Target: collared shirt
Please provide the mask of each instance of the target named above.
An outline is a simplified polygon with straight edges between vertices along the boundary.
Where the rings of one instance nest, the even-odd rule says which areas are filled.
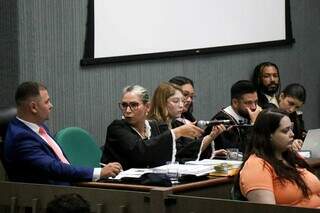
[[[268,102],[273,104],[277,106],[278,108],[279,106],[277,99],[275,95],[271,96],[264,94],[268,101]]]
[[[145,135],[142,135],[137,129],[132,126],[130,127],[143,139],[150,139],[151,135],[151,128],[149,123],[148,120],[145,120]]]
[[[223,109],[223,111],[224,111],[234,118],[238,123],[247,123],[248,121],[248,119],[243,117],[236,113],[232,107],[233,106],[229,106]]]
[[[40,134],[39,132],[40,126],[34,123],[29,122],[22,119],[17,116],[16,118],[27,126],[38,135],[45,141],[47,140],[41,135]],[[101,168],[94,168],[93,175],[93,181],[98,181],[96,180],[100,179]],[[47,135],[54,141],[55,141],[54,139],[49,136],[51,135]]]

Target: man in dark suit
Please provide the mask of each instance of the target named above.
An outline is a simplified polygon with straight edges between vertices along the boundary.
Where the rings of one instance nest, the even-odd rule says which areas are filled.
[[[252,78],[252,81],[257,90],[258,98],[258,105],[264,109],[269,108],[279,107],[278,103],[277,98],[280,88],[280,77],[279,70],[277,65],[271,62],[264,62],[257,65],[254,70]]]
[[[70,165],[59,146],[54,140],[43,123],[49,119],[49,115],[53,106],[52,106],[48,92],[45,86],[36,82],[24,82],[18,86],[15,96],[17,107],[17,117],[9,123],[4,144],[4,160],[9,179],[13,181],[65,185],[69,185],[71,182],[96,180],[102,177],[114,176],[122,170],[120,163],[110,163],[102,168],[87,168]]]

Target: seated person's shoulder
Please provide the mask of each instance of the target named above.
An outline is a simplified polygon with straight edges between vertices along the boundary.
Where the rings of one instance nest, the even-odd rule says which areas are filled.
[[[243,167],[240,172],[240,188],[243,195],[245,195],[249,192],[253,190],[261,189],[266,190],[273,191],[273,181],[275,180],[275,176],[274,171],[268,163],[264,160],[254,155],[251,155]]]
[[[7,140],[18,141],[16,142],[21,141],[29,140],[33,141],[35,136],[32,131],[31,129],[26,129],[20,126],[14,125],[9,125],[7,131],[7,133],[6,142]]]
[[[111,127],[117,127],[128,126],[128,125],[124,120],[120,119],[115,119],[117,120],[113,120],[108,127],[110,128]]]
[[[148,120],[150,126],[152,130],[158,131],[156,132],[158,133],[162,133],[168,130],[169,129],[168,124],[164,123],[166,122],[161,122],[154,120]]]
[[[268,162],[263,159],[259,157],[254,154],[252,155],[251,155],[245,163],[243,167],[242,171],[257,172],[262,171],[260,170],[265,170],[265,169],[269,171],[270,173],[273,170],[271,166]]]
[[[221,110],[210,120],[229,120],[232,122],[229,124],[235,124],[235,121],[233,117],[223,110]]]
[[[227,117],[227,116],[223,110],[221,110],[215,114],[212,118],[211,120],[216,120],[214,119],[219,120],[226,119]]]
[[[115,120],[111,122],[107,128],[107,132],[108,134],[112,134],[112,135],[116,134],[116,135],[120,133],[118,132],[123,132],[125,130],[130,130],[130,128],[129,124],[128,124],[123,120]]]

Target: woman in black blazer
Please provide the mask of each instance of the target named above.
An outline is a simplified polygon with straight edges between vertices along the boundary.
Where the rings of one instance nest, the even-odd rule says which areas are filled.
[[[194,82],[190,79],[186,77],[182,76],[175,76],[169,80],[170,83],[175,84],[181,87],[182,92],[185,98],[185,100],[182,115],[181,113],[181,118],[184,118],[192,122],[196,121],[196,119],[193,115],[192,113],[193,111],[193,100],[195,96],[194,86]]]
[[[153,97],[150,111],[149,118],[168,125],[168,128],[174,130],[183,126],[194,126],[195,122],[191,122],[185,118],[181,118],[181,114],[183,113],[185,97],[181,88],[175,84],[169,83],[164,82],[159,85],[155,91]],[[202,153],[213,141],[219,134],[225,130],[225,127],[222,125],[218,125],[213,128],[211,132],[207,136],[196,139],[193,137],[182,137],[178,139],[176,144],[177,152],[176,157],[178,161],[183,162],[191,160],[195,160],[199,159]],[[214,153],[225,154],[226,150],[218,150]],[[204,156],[209,158],[212,156]]]
[[[104,163],[113,162],[120,162],[124,170],[132,168],[145,168],[158,166],[166,163],[166,161],[171,161],[175,156],[175,139],[176,139],[182,136],[198,136],[203,132],[198,127],[182,126],[172,131],[168,129],[167,125],[158,123],[154,121],[148,121],[147,116],[150,106],[148,93],[146,89],[138,85],[124,87],[121,103],[120,101],[119,106],[124,118],[120,120],[115,120],[107,127],[107,134],[101,161]]]
[[[298,150],[300,149],[307,132],[304,126],[304,122],[302,116],[302,111],[300,111],[300,109],[304,104],[306,100],[306,91],[304,87],[300,84],[296,83],[292,83],[287,86],[286,87],[281,93],[279,96],[278,101],[279,105],[279,109],[283,110],[289,113],[289,117],[293,123],[293,129],[294,137],[295,141],[293,146]]]

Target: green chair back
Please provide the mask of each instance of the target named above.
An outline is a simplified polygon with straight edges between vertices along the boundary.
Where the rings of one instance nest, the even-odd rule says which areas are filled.
[[[60,146],[67,157],[70,163],[73,165],[92,167],[100,167],[99,163],[101,158],[102,152],[92,137],[88,132],[83,129],[76,127],[70,127],[63,129],[58,132],[55,137],[57,142]]]

